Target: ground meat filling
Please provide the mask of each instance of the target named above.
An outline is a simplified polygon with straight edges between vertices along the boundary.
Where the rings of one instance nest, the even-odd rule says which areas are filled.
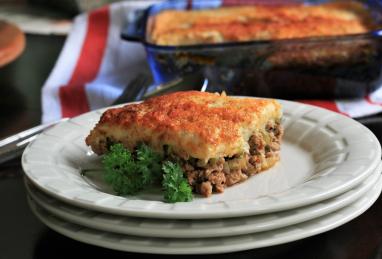
[[[206,163],[197,159],[182,160],[181,164],[189,183],[193,188],[195,192],[207,197],[211,195],[214,192],[220,193],[224,192],[224,188],[246,180],[248,177],[261,171],[264,165],[268,159],[278,158],[280,149],[280,142],[283,134],[283,130],[279,122],[270,121],[265,128],[269,139],[268,144],[264,141],[264,137],[258,133],[251,136],[248,142],[250,148],[248,153],[228,158],[211,159]]]

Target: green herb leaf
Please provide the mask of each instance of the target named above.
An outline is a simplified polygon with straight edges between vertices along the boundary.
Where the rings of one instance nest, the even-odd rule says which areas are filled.
[[[119,195],[134,194],[151,184],[157,179],[161,169],[161,156],[150,149],[150,148],[143,144],[139,146],[137,150],[136,159],[134,159],[134,155],[121,144],[115,144],[110,147],[110,151],[105,155],[102,162],[105,170],[104,178],[106,182],[110,184],[115,192]]]
[[[167,202],[179,202],[192,200],[192,190],[184,176],[181,167],[175,163],[167,161],[162,165],[162,159],[161,155],[155,152],[149,147],[143,144],[139,146],[133,154],[121,144],[115,144],[110,147],[110,151],[104,156],[102,161],[105,173],[104,174],[105,181],[112,186],[113,190],[119,195],[135,194],[155,182],[162,180],[162,184],[164,188],[164,197]]]
[[[184,177],[183,171],[179,165],[170,161],[166,161],[163,165],[162,168],[164,172],[163,177],[162,185],[164,189],[164,197],[166,201],[170,203],[192,201],[192,190],[187,181]]]
[[[144,176],[144,179],[148,182],[146,183],[151,183],[161,178],[162,171],[161,166],[162,157],[157,153],[152,150],[151,148],[144,144],[142,144],[138,147],[137,152],[137,162],[138,170],[141,171]]]

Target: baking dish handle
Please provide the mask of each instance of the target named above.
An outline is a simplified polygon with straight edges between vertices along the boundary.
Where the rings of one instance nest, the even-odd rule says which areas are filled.
[[[121,34],[121,38],[130,41],[144,42],[145,40],[145,33],[147,17],[148,13],[148,9],[138,9],[140,10],[136,10],[129,12],[128,12],[126,21],[122,29]]]

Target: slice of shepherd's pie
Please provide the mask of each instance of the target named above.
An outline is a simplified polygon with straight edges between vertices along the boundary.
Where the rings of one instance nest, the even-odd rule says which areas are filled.
[[[283,133],[281,122],[282,111],[281,106],[276,100],[247,98],[235,98],[217,94],[193,91],[179,92],[152,98],[138,104],[131,104],[118,108],[112,108],[104,112],[98,123],[86,139],[86,144],[90,146],[94,152],[100,155],[105,153],[112,144],[121,143],[129,150],[134,150],[139,143],[144,143],[165,157],[178,161],[182,167],[189,183],[195,192],[208,196],[215,192],[223,192],[225,187],[244,181],[250,176],[273,166],[279,159],[280,144]]]

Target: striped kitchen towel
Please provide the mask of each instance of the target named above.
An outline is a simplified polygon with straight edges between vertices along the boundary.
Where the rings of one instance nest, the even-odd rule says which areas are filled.
[[[144,8],[159,1],[131,1],[112,4],[96,10],[77,16],[74,21],[71,31],[67,38],[62,51],[50,75],[43,86],[42,95],[43,115],[42,122],[49,122],[64,117],[72,117],[96,109],[110,105],[122,92],[125,86],[140,73],[149,71],[144,49],[141,44],[120,40],[120,32],[128,12],[135,9]],[[311,104],[329,109],[355,118],[375,114],[382,111],[382,87],[365,98],[354,100],[315,100],[303,101]],[[228,4],[233,0],[226,0]]]

